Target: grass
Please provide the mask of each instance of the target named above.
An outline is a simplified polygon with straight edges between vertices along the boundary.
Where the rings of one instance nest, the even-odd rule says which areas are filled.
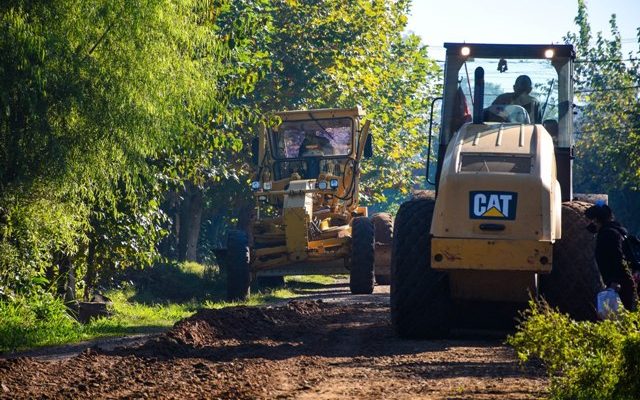
[[[174,323],[191,315],[201,308],[221,309],[225,307],[241,305],[254,306],[286,300],[336,282],[336,276],[298,276],[286,278],[286,286],[282,288],[252,288],[252,295],[244,302],[224,302],[224,282],[217,269],[195,263],[159,265],[150,270],[143,271],[134,280],[136,284],[121,289],[108,291],[104,294],[112,301],[112,316],[93,320],[89,324],[82,325],[69,316],[62,301],[47,293],[22,297],[10,302],[0,302],[0,353],[44,346],[64,344],[104,337],[157,332],[170,328]]]
[[[219,309],[231,306],[237,306],[241,305],[252,306],[256,306],[281,301],[299,296],[298,294],[287,288],[280,288],[278,289],[270,289],[253,294],[251,294],[247,300],[242,302],[212,301],[206,301],[203,306],[204,308]]]
[[[342,275],[301,275],[299,276],[286,276],[285,280],[287,284],[293,284],[293,285],[301,283],[316,284],[320,286],[334,284],[338,278],[344,277]]]

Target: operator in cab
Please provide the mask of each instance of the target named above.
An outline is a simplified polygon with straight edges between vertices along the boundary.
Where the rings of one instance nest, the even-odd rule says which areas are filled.
[[[525,75],[520,75],[517,78],[513,86],[513,92],[499,95],[491,105],[518,105],[523,107],[528,113],[532,123],[542,123],[542,108],[538,100],[530,94],[532,90],[532,82],[529,76]]]
[[[332,155],[334,152],[330,140],[322,136],[318,136],[313,132],[306,131],[305,137],[300,147],[299,152],[299,157],[321,156]]]

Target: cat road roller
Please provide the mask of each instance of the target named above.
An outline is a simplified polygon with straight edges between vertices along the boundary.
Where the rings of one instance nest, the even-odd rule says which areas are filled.
[[[251,184],[256,203],[254,217],[249,232],[235,230],[228,233],[225,263],[227,274],[227,297],[231,300],[245,299],[248,294],[252,280],[260,280],[262,285],[275,286],[283,284],[285,275],[336,274],[349,274],[351,292],[355,294],[368,294],[373,291],[375,276],[380,282],[390,280],[391,220],[387,214],[379,214],[369,217],[367,208],[359,205],[359,163],[372,155],[372,140],[363,110],[358,107],[347,109],[324,109],[280,112],[275,114],[275,126],[265,126],[251,145],[257,169],[256,178]]]
[[[392,248],[391,311],[393,328],[402,337],[436,338],[448,336],[451,328],[503,328],[505,323],[513,327],[517,311],[524,308],[531,297],[542,296],[552,305],[578,319],[595,319],[594,299],[603,285],[593,257],[592,236],[584,228],[587,224],[582,212],[591,204],[572,200],[573,122],[573,99],[572,76],[575,53],[572,45],[520,45],[446,43],[445,77],[434,192],[419,192],[401,206],[396,216]],[[524,91],[519,85],[528,79],[530,83]],[[472,113],[468,112],[467,104],[473,104]]]

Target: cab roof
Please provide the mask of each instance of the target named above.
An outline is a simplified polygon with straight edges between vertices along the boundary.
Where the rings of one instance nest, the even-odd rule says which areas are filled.
[[[278,116],[284,121],[318,119],[320,119],[350,117],[355,118],[366,115],[365,111],[359,106],[351,108],[337,108],[317,109],[307,110],[281,111],[274,114]]]
[[[453,43],[449,42],[443,44],[447,52],[447,56],[460,56],[462,47],[467,47],[471,50],[468,57],[487,58],[512,58],[535,59],[546,59],[545,50],[554,49],[554,57],[562,57],[575,58],[575,51],[573,45],[559,44],[497,44],[475,43]]]

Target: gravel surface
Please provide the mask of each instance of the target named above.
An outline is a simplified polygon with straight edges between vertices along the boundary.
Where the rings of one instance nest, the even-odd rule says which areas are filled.
[[[179,322],[168,332],[148,338],[146,342],[120,347],[90,348],[71,358],[49,360],[27,357],[0,360],[0,398],[49,399],[86,398],[146,398],[295,399],[529,399],[545,397],[547,384],[543,369],[536,365],[519,365],[511,349],[502,344],[503,339],[490,338],[468,333],[450,340],[432,341],[408,341],[394,337],[389,320],[389,310],[383,288],[370,297],[346,296],[346,288],[337,286],[319,295],[321,299],[304,299],[269,307],[236,307],[217,310],[201,310],[191,317]]]

